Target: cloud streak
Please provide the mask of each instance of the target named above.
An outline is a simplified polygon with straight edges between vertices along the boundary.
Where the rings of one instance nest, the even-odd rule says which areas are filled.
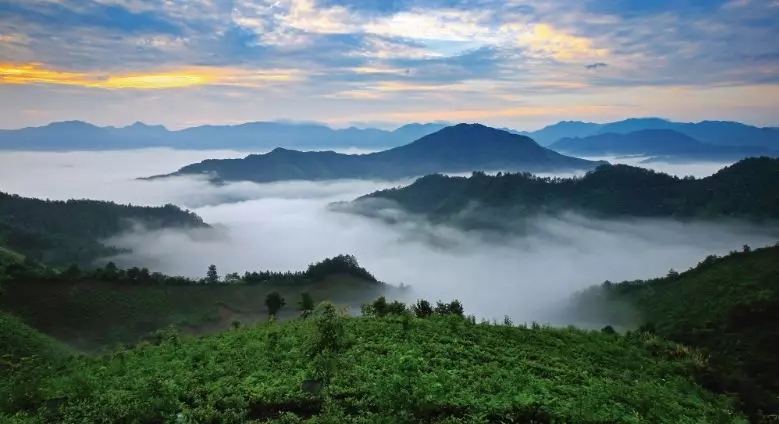
[[[275,107],[264,108],[244,100],[232,100],[214,119],[235,119],[235,108],[254,110],[249,120],[288,117],[301,111],[307,119],[330,121],[349,114],[356,122],[375,115],[402,116],[409,106],[403,97],[387,95],[384,86],[402,83],[407,94],[431,113],[442,110],[442,103],[476,104],[481,111],[512,108],[522,104],[625,104],[616,97],[625,92],[632,100],[628,113],[658,115],[656,103],[674,104],[674,96],[666,94],[639,95],[639,91],[657,88],[683,88],[700,92],[695,104],[671,111],[676,119],[750,118],[763,124],[777,125],[777,116],[761,106],[746,110],[728,105],[748,95],[731,97],[714,116],[706,116],[707,107],[726,90],[766,92],[779,88],[779,51],[774,40],[779,38],[779,7],[768,1],[736,1],[686,2],[667,0],[643,4],[626,1],[589,0],[573,4],[564,1],[432,0],[399,0],[391,2],[344,0],[56,0],[32,0],[20,3],[0,2],[0,61],[7,68],[33,67],[26,79],[3,77],[0,86],[4,96],[24,97],[39,103],[71,94],[62,86],[80,87],[84,105],[105,105],[118,99],[105,94],[105,88],[132,90],[142,87],[176,88],[178,100],[162,119],[173,127],[201,109],[217,109],[234,85],[249,89]],[[104,108],[89,106],[90,111],[76,118],[52,107],[48,116],[85,119],[107,124],[144,119],[143,108],[131,107],[132,117],[90,112]],[[34,120],[2,108],[0,126]],[[562,112],[524,120],[529,123],[579,118]],[[463,90],[452,94],[449,87],[481,81],[480,90]],[[501,126],[516,126],[504,115],[491,123]],[[282,78],[290,82],[281,88],[266,82]],[[206,101],[196,92],[206,86],[212,100]],[[20,81],[34,82],[35,88],[20,87]],[[601,121],[622,116],[602,115]],[[301,108],[300,98],[309,101]]]

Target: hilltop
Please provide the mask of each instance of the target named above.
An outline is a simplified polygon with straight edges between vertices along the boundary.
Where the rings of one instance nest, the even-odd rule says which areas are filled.
[[[771,150],[767,148],[743,146],[727,146],[702,143],[678,131],[667,129],[648,129],[624,134],[616,133],[606,133],[584,137],[564,138],[550,145],[551,149],[569,154],[585,156],[630,155],[661,157],[669,157],[674,159],[695,160],[720,160],[725,161],[742,159],[746,157],[764,155],[779,156],[779,150]]]
[[[779,159],[762,157],[746,159],[722,169],[712,176],[698,179],[691,177],[680,178],[642,168],[623,165],[603,165],[581,177],[571,178],[556,178],[540,177],[525,173],[488,175],[477,171],[470,177],[426,176],[405,187],[383,190],[358,198],[350,205],[339,205],[342,210],[371,214],[377,209],[396,208],[438,220],[468,225],[495,225],[537,214],[571,211],[604,217],[624,216],[629,217],[720,218],[742,218],[758,220],[779,220]]]
[[[208,160],[186,166],[171,174],[153,177],[157,178],[184,175],[210,175],[214,181],[246,181],[265,182],[289,180],[376,179],[396,179],[440,172],[469,172],[476,170],[493,169],[497,170],[556,171],[590,169],[596,166],[596,162],[566,156],[540,146],[530,138],[477,124],[457,124],[440,130],[406,145],[375,153],[359,155],[338,154],[332,151],[318,152],[306,152],[277,148],[266,154],[248,156],[242,159]]]
[[[702,349],[709,357],[709,367],[698,376],[698,380],[713,391],[736,394],[754,422],[763,422],[760,418],[779,413],[779,378],[779,360],[776,355],[776,342],[779,338],[779,316],[776,312],[779,307],[779,245],[752,251],[747,245],[739,252],[732,252],[725,257],[709,256],[692,269],[681,273],[671,270],[666,277],[642,281],[629,281],[616,284],[608,282],[577,295],[567,312],[577,314],[582,321],[610,322],[615,325],[642,325],[642,329],[672,340]]]

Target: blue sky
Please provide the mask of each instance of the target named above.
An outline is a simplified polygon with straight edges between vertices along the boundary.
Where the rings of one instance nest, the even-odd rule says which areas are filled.
[[[103,125],[124,125],[139,121],[178,128],[196,125],[279,119],[322,121],[338,127],[356,123],[390,126],[404,123],[443,120],[532,129],[561,120],[611,121],[633,116],[659,116],[685,121],[724,119],[779,127],[779,0],[163,0],[0,0],[0,128],[14,128],[76,118]]]

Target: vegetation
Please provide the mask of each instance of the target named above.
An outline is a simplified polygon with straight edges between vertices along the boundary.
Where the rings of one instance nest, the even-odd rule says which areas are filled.
[[[143,268],[119,269],[111,262],[104,267],[86,271],[74,266],[61,271],[41,266],[28,268],[18,263],[0,269],[0,309],[10,311],[38,329],[83,350],[94,350],[119,343],[130,344],[158,329],[173,325],[188,333],[201,334],[227,329],[235,322],[249,323],[265,319],[270,313],[280,319],[295,318],[295,311],[265,304],[266,297],[275,292],[281,299],[299,297],[303,291],[312,298],[329,299],[336,303],[358,308],[360,304],[379,295],[394,291],[393,287],[377,281],[349,255],[340,255],[311,265],[306,272],[282,273],[273,272],[245,273],[250,278],[196,279],[166,275]]]
[[[1,412],[8,421],[32,423],[131,422],[202,423],[206,422],[343,423],[481,423],[498,422],[657,423],[745,423],[726,397],[711,394],[691,380],[690,373],[705,366],[704,359],[691,350],[643,332],[624,336],[584,330],[482,325],[455,315],[414,318],[407,314],[378,317],[348,318],[331,304],[324,303],[312,318],[277,324],[272,321],[195,339],[170,331],[162,332],[154,342],[93,357],[79,356],[53,365],[19,366],[14,373],[44,370],[25,382],[26,392],[35,396],[11,396],[20,390],[7,384],[0,385]]]
[[[210,159],[186,166],[174,173],[149,178],[159,178],[176,175],[211,175],[214,181],[248,181],[265,182],[289,180],[376,179],[394,179],[419,176],[437,172],[469,172],[476,169],[494,169],[538,171],[593,169],[597,162],[566,156],[540,146],[528,137],[476,124],[460,124],[444,128],[406,145],[374,153],[358,155],[341,154],[330,151],[299,151],[277,148],[266,154],[254,154],[241,159]]]
[[[768,417],[779,415],[779,358],[776,354],[779,332],[779,246],[753,250],[745,245],[741,252],[734,252],[724,257],[709,256],[694,268],[682,273],[671,271],[666,277],[645,281],[633,281],[616,284],[607,283],[587,291],[577,298],[576,308],[583,319],[607,321],[616,324],[643,324],[642,329],[675,341],[699,348],[709,356],[709,366],[697,374],[698,380],[706,387],[716,392],[732,394],[739,398],[742,407],[754,422],[770,422]],[[631,312],[638,316],[627,315],[623,312]]]
[[[724,217],[777,220],[779,214],[779,159],[761,157],[745,159],[708,177],[697,179],[690,177],[680,178],[642,168],[623,165],[603,165],[579,178],[558,178],[540,177],[529,174],[498,174],[492,177],[476,171],[470,178],[432,175],[421,178],[409,186],[379,191],[357,199],[363,202],[373,199],[389,199],[409,212],[427,215],[439,221],[451,221],[475,225],[495,223],[497,217],[513,220],[519,217],[539,213],[556,213],[566,210],[579,211],[601,216],[704,218]]]
[[[139,225],[147,229],[156,229],[172,227],[207,227],[205,223],[196,215],[169,204],[162,207],[144,207],[89,200],[50,201],[23,197],[0,192],[0,247],[36,261],[57,265],[66,265],[73,263],[88,265],[98,258],[118,253],[118,249],[105,244],[103,240]],[[0,257],[6,256],[0,251]]]

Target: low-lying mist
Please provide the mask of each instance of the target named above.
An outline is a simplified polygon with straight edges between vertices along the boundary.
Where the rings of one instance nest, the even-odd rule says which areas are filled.
[[[377,220],[328,210],[329,202],[346,201],[379,189],[406,184],[411,181],[386,182],[354,181],[274,183],[270,184],[236,183],[218,188],[198,179],[184,178],[156,181],[137,181],[133,178],[174,170],[183,165],[211,157],[242,157],[242,152],[199,152],[156,149],[124,152],[0,153],[0,190],[28,196],[57,199],[90,198],[145,205],[172,203],[191,209],[213,226],[214,230],[139,232],[113,239],[120,247],[130,247],[135,253],[117,259],[123,266],[143,266],[166,273],[198,277],[205,275],[208,264],[216,264],[220,274],[250,270],[301,270],[313,262],[342,253],[354,254],[362,266],[387,283],[412,285],[413,297],[434,300],[461,299],[468,313],[489,318],[512,317],[516,323],[532,321],[566,323],[566,316],[556,307],[573,292],[607,280],[616,281],[665,275],[669,269],[685,270],[710,254],[724,254],[745,244],[757,247],[776,243],[776,232],[735,223],[684,223],[668,220],[641,219],[601,221],[570,214],[534,219],[532,234],[496,241],[472,232],[432,226],[412,217],[394,225]],[[724,166],[651,164],[652,168],[680,175],[706,176]]]

